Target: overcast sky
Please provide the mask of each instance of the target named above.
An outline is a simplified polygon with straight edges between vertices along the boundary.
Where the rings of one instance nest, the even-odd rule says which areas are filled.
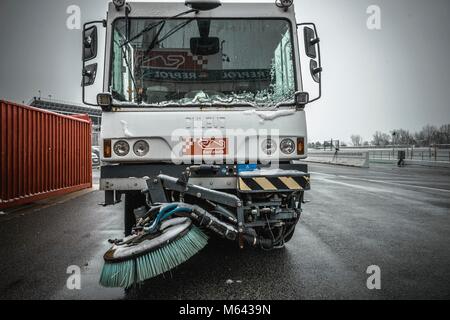
[[[442,125],[450,122],[450,0],[295,0],[297,21],[313,21],[317,23],[322,42],[323,76],[323,99],[308,106],[307,111],[310,140],[316,141],[334,138],[349,142],[350,134],[360,134],[369,141],[376,130],[389,131],[395,128],[418,130],[426,124]],[[51,94],[53,98],[80,103],[81,30],[70,30],[66,27],[67,9],[71,4],[81,7],[82,21],[104,18],[108,0],[0,0],[0,37],[1,41],[0,68],[0,98],[14,101],[27,102],[41,90],[43,98]],[[369,15],[365,12],[370,4],[381,7],[381,30],[369,30],[365,24]]]

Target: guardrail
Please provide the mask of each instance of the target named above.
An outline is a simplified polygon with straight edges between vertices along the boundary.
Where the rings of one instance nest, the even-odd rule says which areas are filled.
[[[363,148],[359,149],[355,148],[341,149],[337,151],[321,151],[317,149],[309,149],[308,158],[306,161],[311,162],[325,163],[343,165],[363,167],[369,167],[369,162],[388,163],[396,164],[399,159],[399,152],[403,152],[405,163],[410,164],[437,167],[450,167],[450,149],[437,147],[426,148],[408,148],[397,147],[390,149],[375,149]]]
[[[440,149],[431,147],[429,148],[421,148],[417,149],[413,148],[402,149],[382,150],[368,150],[370,159],[385,160],[398,160],[398,151],[405,151],[405,160],[428,161],[433,161],[450,162],[450,149]]]
[[[309,150],[308,157],[305,161],[309,162],[324,163],[349,166],[362,167],[369,168],[369,153],[366,151],[334,151],[336,152],[317,151]]]
[[[31,107],[0,100],[0,171],[0,209],[11,207],[53,196],[92,187],[91,150],[91,122],[88,115],[66,116]]]

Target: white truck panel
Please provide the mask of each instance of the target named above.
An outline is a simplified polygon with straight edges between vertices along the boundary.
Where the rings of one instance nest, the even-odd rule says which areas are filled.
[[[150,111],[146,109],[139,111],[116,112],[104,113],[101,139],[111,139],[113,143],[119,140],[126,140],[130,145],[130,153],[124,157],[119,157],[113,153],[113,157],[101,160],[108,162],[137,162],[166,161],[177,162],[185,160],[198,159],[208,160],[215,159],[223,159],[222,156],[185,157],[174,155],[173,151],[180,145],[180,137],[206,138],[219,137],[228,139],[230,148],[234,142],[235,149],[233,158],[228,160],[258,160],[273,160],[277,159],[286,160],[306,158],[306,150],[304,156],[298,156],[295,152],[291,155],[282,155],[277,147],[277,152],[270,156],[265,155],[260,149],[261,142],[269,136],[278,144],[282,138],[290,138],[295,139],[299,137],[307,138],[305,112],[293,108],[273,111],[248,110],[206,111]],[[146,140],[150,146],[150,152],[145,157],[137,157],[132,150],[133,144],[139,140]],[[249,145],[258,149],[258,153],[249,152]]]

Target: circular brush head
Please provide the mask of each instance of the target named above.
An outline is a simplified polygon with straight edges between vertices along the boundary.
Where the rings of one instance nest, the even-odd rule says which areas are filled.
[[[189,218],[175,218],[163,222],[156,234],[148,234],[134,235],[126,238],[121,242],[115,245],[109,250],[104,255],[105,264],[102,271],[100,282],[103,286],[110,287],[123,287],[128,288],[134,284],[156,276],[166,272],[185,262],[202,249],[207,243],[207,237],[204,233],[194,226]]]

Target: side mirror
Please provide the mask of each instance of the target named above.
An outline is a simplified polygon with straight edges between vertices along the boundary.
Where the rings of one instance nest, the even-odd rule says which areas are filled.
[[[317,58],[317,54],[316,45],[317,44],[319,43],[320,39],[316,37],[315,31],[312,28],[308,27],[304,27],[304,38],[306,55],[312,59],[316,59]]]
[[[320,83],[321,79],[320,80],[320,75],[323,69],[321,69],[323,68],[318,66],[318,62],[315,60],[311,60],[310,63],[310,67],[309,69],[312,77],[315,82]]]
[[[198,55],[205,56],[214,55],[220,52],[220,42],[219,38],[215,37],[200,37],[198,38],[191,38],[190,41],[190,49],[192,54],[194,55]]]
[[[97,71],[97,67],[98,67],[97,63],[93,63],[95,64],[91,64],[84,67],[83,72],[83,81],[82,86],[84,87],[93,85],[95,82]]]
[[[302,78],[303,91],[308,93],[310,98],[309,103],[313,102],[321,98],[321,75],[322,71],[320,49],[320,39],[318,36],[316,27],[314,23],[303,23],[297,25],[300,51],[299,53],[301,66],[301,70],[303,71]],[[309,72],[305,71],[309,69]]]
[[[92,26],[88,28],[83,30],[83,61],[85,62],[93,59],[97,57],[98,37],[97,28],[96,26]]]
[[[94,85],[96,78],[97,74],[98,64],[92,62],[88,65],[86,65],[87,62],[97,58],[98,48],[98,30],[96,25],[102,25],[105,29],[107,25],[106,20],[101,20],[99,21],[94,21],[88,22],[83,25],[82,38],[82,44],[81,42],[82,50],[82,79],[81,83],[82,91],[82,100],[84,104],[91,106],[99,106],[95,103],[91,103],[86,100],[87,96],[91,97],[93,92],[86,93],[86,87]],[[94,91],[95,87],[90,90]]]

